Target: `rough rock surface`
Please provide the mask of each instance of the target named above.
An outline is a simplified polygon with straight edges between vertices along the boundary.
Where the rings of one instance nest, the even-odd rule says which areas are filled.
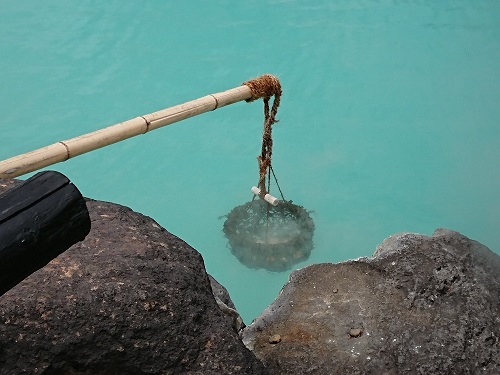
[[[338,264],[316,264],[294,272],[274,303],[242,333],[243,340],[266,365],[272,374],[500,374],[500,257],[484,246],[455,232],[438,229],[431,237],[407,233],[390,237],[381,244],[372,258],[363,258]]]
[[[222,312],[226,315],[226,320],[232,325],[235,332],[238,332],[245,327],[245,325],[233,302],[230,297],[229,293],[226,288],[222,285],[210,275],[208,275],[209,277],[212,289],[212,292],[217,303]]]
[[[166,231],[151,219],[119,205],[89,200],[87,204],[91,215],[92,229],[84,241],[73,246],[42,269],[33,274],[0,298],[0,369],[2,374],[254,374],[265,374],[265,368],[242,343],[233,327],[233,322],[220,309],[212,293],[211,286],[201,255],[184,242]],[[14,185],[14,181],[0,180],[0,193]]]

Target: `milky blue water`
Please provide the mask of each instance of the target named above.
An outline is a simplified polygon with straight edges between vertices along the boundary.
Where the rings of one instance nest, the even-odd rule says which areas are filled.
[[[484,0],[398,1],[352,0],[279,1],[118,1],[0,0],[0,160],[205,95],[238,86],[246,80],[268,72],[280,77],[284,92],[274,135],[273,165],[286,197],[312,211],[316,226],[315,247],[309,260],[295,267],[318,262],[336,262],[372,254],[377,244],[389,235],[403,231],[431,234],[436,227],[452,228],[489,246],[493,251],[500,251],[500,179],[498,171],[500,156],[500,1]],[[123,204],[149,216],[203,253],[207,270],[229,289],[232,297],[247,323],[261,312],[275,297],[289,275],[245,268],[228,252],[219,217],[252,198],[249,189],[258,179],[256,156],[260,153],[263,103],[238,103],[108,147],[50,167],[67,175],[87,197]]]

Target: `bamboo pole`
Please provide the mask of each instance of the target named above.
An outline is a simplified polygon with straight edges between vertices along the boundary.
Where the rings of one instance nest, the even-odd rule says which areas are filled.
[[[48,146],[4,160],[0,162],[0,178],[8,179],[17,177],[25,174],[88,152],[129,138],[209,111],[244,100],[255,100],[255,94],[246,83],[241,86],[221,92],[209,95],[178,105],[145,115],[67,140],[58,142]],[[266,78],[263,76],[255,79]]]

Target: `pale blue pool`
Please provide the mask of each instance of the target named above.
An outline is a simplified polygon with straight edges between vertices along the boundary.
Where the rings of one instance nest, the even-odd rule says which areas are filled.
[[[452,228],[500,252],[500,126],[500,2],[475,0],[412,1],[200,1],[66,1],[2,0],[0,6],[0,160],[49,144],[212,93],[228,89],[266,72],[280,77],[284,92],[274,136],[273,165],[286,197],[311,210],[316,224],[315,245],[310,258],[296,267],[319,262],[336,262],[371,254],[378,243],[391,234],[403,231],[431,234],[436,227]],[[288,277],[288,272],[275,273],[243,267],[228,251],[219,217],[251,198],[250,188],[259,179],[256,158],[260,151],[263,104],[241,102],[51,167],[66,174],[87,197],[120,203],[148,215],[201,252],[209,272],[228,288],[247,324],[273,300]]]

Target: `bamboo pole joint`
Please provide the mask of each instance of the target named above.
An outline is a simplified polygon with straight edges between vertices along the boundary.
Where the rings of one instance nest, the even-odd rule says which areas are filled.
[[[221,92],[212,94],[181,104],[155,112],[141,116],[89,133],[67,140],[62,141],[4,160],[0,162],[0,178],[8,179],[13,178],[29,173],[56,163],[65,161],[71,158],[150,131],[176,122],[244,100],[248,102],[261,98],[269,100],[272,95],[281,95],[281,87],[278,79],[268,73],[260,77],[244,82],[241,86]]]

